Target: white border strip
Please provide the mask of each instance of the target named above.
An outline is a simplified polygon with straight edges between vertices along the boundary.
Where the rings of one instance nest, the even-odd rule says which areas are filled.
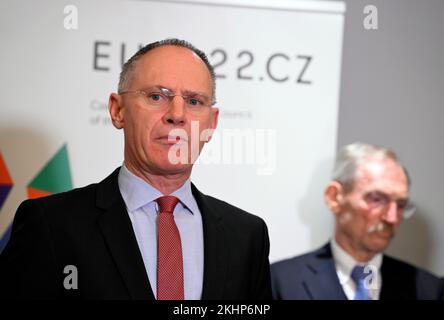
[[[181,3],[199,5],[201,5],[235,7],[255,9],[283,10],[286,11],[300,11],[318,13],[339,14],[343,14],[346,10],[346,6],[344,2],[338,1],[310,0],[145,0],[143,1],[170,3]]]

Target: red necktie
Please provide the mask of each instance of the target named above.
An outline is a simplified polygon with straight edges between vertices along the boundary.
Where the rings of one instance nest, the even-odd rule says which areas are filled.
[[[179,231],[174,220],[173,212],[175,207],[178,202],[178,198],[171,196],[163,196],[156,200],[159,206],[158,226],[157,279],[157,300],[184,300],[183,264],[181,241]]]

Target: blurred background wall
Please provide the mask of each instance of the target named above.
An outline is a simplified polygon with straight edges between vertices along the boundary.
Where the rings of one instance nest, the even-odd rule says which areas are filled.
[[[444,156],[444,23],[444,1],[438,0],[345,0],[347,9],[345,20],[338,133],[338,148],[346,144],[357,140],[379,144],[393,148],[409,170],[412,180],[411,196],[419,209],[411,219],[405,221],[389,249],[390,253],[418,265],[426,267],[440,275],[444,275],[444,214],[443,210]],[[363,23],[365,6],[370,4],[376,6],[378,13],[378,30],[365,30]]]

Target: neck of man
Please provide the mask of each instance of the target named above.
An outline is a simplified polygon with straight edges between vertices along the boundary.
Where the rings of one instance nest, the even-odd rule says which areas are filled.
[[[164,195],[169,195],[183,186],[183,185],[190,176],[191,174],[191,170],[185,170],[181,172],[170,174],[158,174],[145,171],[140,169],[133,165],[129,162],[125,161],[125,165],[128,170],[135,175],[142,179],[149,184],[158,190]]]
[[[357,261],[361,263],[365,263],[371,260],[377,253],[372,251],[369,251],[359,247],[355,246],[353,240],[348,238],[347,236],[338,232],[336,232],[335,237],[335,239],[339,246]]]

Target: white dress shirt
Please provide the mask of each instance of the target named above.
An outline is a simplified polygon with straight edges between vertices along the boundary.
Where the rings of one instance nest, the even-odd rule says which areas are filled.
[[[164,195],[161,192],[140,178],[135,175],[122,165],[118,178],[118,184],[130,218],[154,296],[157,297],[157,220],[159,211],[156,199]],[[204,255],[202,218],[197,204],[191,192],[191,183],[189,179],[181,187],[170,195],[177,197],[179,201],[174,210],[173,215],[180,234],[182,246],[184,281],[184,299],[189,300],[201,299],[203,282]]]
[[[373,277],[369,287],[369,293],[372,300],[379,300],[380,292],[381,292],[382,280],[380,269],[381,268],[383,255],[380,253],[376,255],[369,261],[365,263],[358,262],[351,256],[338,244],[334,238],[331,241],[331,247],[332,253],[335,263],[336,271],[341,285],[348,299],[353,301],[356,291],[356,285],[354,281],[351,277],[351,272],[356,265],[368,265],[372,271]]]

